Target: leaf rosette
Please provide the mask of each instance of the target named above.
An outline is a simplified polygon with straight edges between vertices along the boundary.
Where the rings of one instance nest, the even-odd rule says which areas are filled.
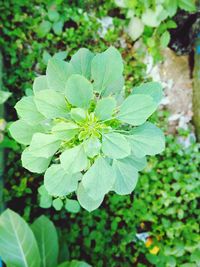
[[[69,197],[75,192],[80,205],[90,212],[100,206],[105,196],[109,191],[114,191],[121,195],[130,194],[136,186],[138,178],[138,172],[146,166],[146,155],[154,155],[163,151],[165,145],[164,136],[161,130],[147,120],[157,108],[162,97],[162,88],[158,83],[150,82],[138,87],[133,88],[131,95],[124,99],[123,61],[120,54],[114,47],[110,47],[105,52],[94,54],[85,48],[81,48],[77,53],[73,55],[69,63],[52,57],[48,62],[46,74],[36,78],[33,84],[33,95],[24,97],[15,106],[19,119],[10,126],[10,132],[14,139],[26,147],[22,154],[22,163],[23,167],[34,173],[44,173],[44,185],[47,193],[57,199]]]

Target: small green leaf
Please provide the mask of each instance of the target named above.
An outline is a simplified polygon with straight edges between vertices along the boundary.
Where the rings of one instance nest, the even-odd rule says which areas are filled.
[[[132,153],[137,157],[142,157],[146,155],[154,155],[160,153],[164,150],[165,146],[165,140],[163,132],[158,128],[150,122],[146,122],[146,123],[132,130],[130,135],[127,137],[131,145]]]
[[[42,208],[50,208],[52,204],[52,196],[50,196],[44,186],[45,185],[43,185],[39,187],[38,190],[38,191],[40,195],[40,201],[39,206]]]
[[[60,51],[56,53],[53,55],[53,58],[55,58],[59,60],[64,60],[67,56],[68,52],[67,54],[67,51]]]
[[[52,24],[50,23],[52,22],[46,21],[44,19],[44,22],[43,20],[39,26],[36,31],[39,37],[42,38],[48,34],[50,32]]]
[[[104,52],[96,55],[93,59],[91,65],[91,70],[92,78],[94,81],[94,87],[95,91],[96,91],[103,95],[108,86],[109,86],[120,79],[118,78],[122,76],[123,68],[123,62],[121,56],[121,55],[118,50],[113,47],[110,47]]]
[[[21,158],[22,162],[22,166],[28,170],[34,173],[41,173],[45,172],[49,165],[51,160],[51,158],[47,158],[35,156],[29,151],[29,148],[26,148],[23,152]]]
[[[11,93],[6,91],[1,91],[0,89],[0,104],[2,104],[8,100],[8,99],[11,95]]]
[[[38,91],[47,90],[48,88],[47,80],[46,75],[42,75],[38,77],[37,76],[34,80],[33,87],[34,94],[38,92]]]
[[[167,47],[170,41],[170,35],[169,31],[165,31],[161,36],[160,39],[160,43],[162,48],[163,48]]]
[[[80,123],[78,122],[82,122],[86,120],[86,114],[87,116],[86,111],[86,110],[79,108],[72,108],[70,113],[71,117],[74,121]]]
[[[119,160],[114,160],[112,166],[114,170],[116,179],[112,189],[118,194],[121,195],[125,195],[129,194],[133,191],[136,186],[138,179],[138,173],[137,169],[130,164],[126,164],[126,163]]]
[[[129,23],[127,30],[130,37],[131,37],[133,41],[137,40],[142,34],[144,30],[144,25],[140,18],[136,17],[132,17]]]
[[[68,80],[66,86],[65,94],[69,102],[73,105],[77,107],[83,108],[87,108],[89,105],[90,101],[93,97],[93,87],[91,83],[84,77],[78,74],[73,74]]]
[[[154,102],[153,98],[147,95],[138,94],[136,95],[132,95],[127,98],[122,104],[120,108],[120,110],[117,116],[117,118],[121,121],[125,122],[134,126],[140,125],[144,123],[152,113],[156,110],[157,106],[158,105]]]
[[[84,144],[84,148],[85,152],[87,155],[87,156],[92,158],[100,153],[101,145],[101,144],[100,140],[96,137],[91,137],[85,141]]]
[[[80,183],[77,191],[77,197],[80,204],[83,208],[90,212],[98,208],[101,204],[103,202],[104,196],[100,197],[99,199],[95,200],[90,197],[87,192],[84,188],[82,184],[83,183]]]
[[[55,34],[57,35],[61,35],[62,34],[63,26],[64,25],[63,21],[59,20],[59,21],[53,23],[52,27]]]
[[[192,12],[196,11],[196,8],[195,1],[191,0],[178,0],[178,4],[180,8],[188,12]]]
[[[72,139],[79,131],[79,126],[76,124],[72,122],[58,122],[52,129],[52,133],[60,139],[63,140],[68,141]]]
[[[50,89],[64,93],[65,89],[66,83],[68,79],[74,72],[73,66],[71,64],[61,60],[59,60],[53,57],[54,58],[49,59],[47,67],[46,75],[47,77],[47,81],[49,89]]]
[[[61,165],[65,171],[66,171],[71,174],[79,172],[87,168],[88,164],[88,160],[83,147],[82,145],[79,145],[72,148],[66,150],[62,153],[60,157]]]
[[[48,158],[54,155],[57,150],[59,149],[61,142],[56,136],[50,134],[36,133],[33,136],[29,149],[33,156],[40,157]]]
[[[58,21],[59,17],[60,17],[59,13],[55,10],[49,9],[48,12],[48,16],[51,21]]]
[[[34,101],[34,97],[30,96],[26,97],[23,97],[20,101],[19,100],[15,106],[15,108],[19,117],[21,118],[29,124],[32,125],[38,124],[44,120],[44,118],[42,114],[38,112],[37,108]]]
[[[103,98],[97,102],[97,104],[95,110],[95,114],[99,120],[106,120],[111,118],[114,110],[116,106],[116,100],[112,97],[106,97],[108,98]]]
[[[115,178],[111,167],[104,158],[100,157],[96,159],[94,163],[87,172],[83,175],[82,182],[84,188],[89,197],[93,199],[93,200],[97,200],[102,199],[104,195],[110,191],[114,182]]]
[[[127,157],[131,153],[131,149],[130,145],[124,136],[118,133],[109,133],[103,135],[102,144],[102,150],[105,155],[113,159],[118,159]]]
[[[53,200],[52,204],[56,211],[60,211],[62,209],[63,205],[63,201],[59,198],[58,198],[54,200]]]
[[[90,79],[91,73],[91,62],[94,56],[94,55],[92,52],[85,48],[80,48],[72,57],[70,61],[74,68],[76,73],[84,76],[88,79]]]
[[[61,166],[60,164],[54,164],[49,167],[45,173],[44,178],[44,185],[49,194],[53,196],[60,197],[65,196],[74,191],[77,190],[78,184],[78,180],[80,179],[80,175],[78,174],[70,174],[65,171]]]
[[[63,95],[60,93],[53,90],[44,90],[36,93],[35,97],[35,101],[37,108],[45,117],[50,119],[53,118],[60,118],[60,117],[64,118],[68,117],[68,113],[67,104]]]
[[[78,201],[70,199],[66,199],[65,209],[70,212],[73,213],[78,213],[80,210],[80,206],[78,202]]]

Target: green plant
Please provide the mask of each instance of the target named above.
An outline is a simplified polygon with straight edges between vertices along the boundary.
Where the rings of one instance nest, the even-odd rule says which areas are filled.
[[[0,217],[0,254],[6,266],[27,267],[47,267],[57,267],[55,266],[64,267],[87,267],[91,266],[83,262],[74,260],[70,261],[66,261],[62,263],[58,264],[59,246],[58,242],[58,238],[55,226],[48,218],[43,215],[36,219],[30,227],[17,213],[9,209],[8,209],[2,213]]]
[[[138,177],[138,171],[144,168],[146,164],[145,156],[160,153],[164,148],[164,135],[155,125],[145,121],[155,111],[162,97],[162,89],[158,83],[148,83],[133,89],[132,94],[123,101],[123,90],[124,80],[122,75],[123,71],[123,62],[120,54],[115,48],[111,47],[104,52],[95,55],[87,49],[81,48],[71,59],[69,63],[52,57],[48,62],[46,74],[35,79],[33,86],[33,96],[23,97],[15,106],[20,119],[12,124],[9,129],[12,136],[23,145],[29,145],[22,154],[22,165],[31,172],[41,173],[45,172],[44,179],[44,185],[49,195],[56,197],[53,203],[57,210],[62,209],[62,199],[75,191],[81,206],[90,211],[100,206],[106,193],[112,190],[121,195],[130,194],[135,188]],[[50,162],[54,163],[48,168]]]

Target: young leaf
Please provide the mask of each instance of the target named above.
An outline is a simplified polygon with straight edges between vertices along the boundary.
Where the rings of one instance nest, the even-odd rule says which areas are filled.
[[[86,120],[86,110],[85,110],[81,108],[72,108],[70,113],[71,117],[74,121],[78,123],[82,122]]]
[[[163,97],[163,90],[161,84],[157,82],[148,82],[138,86],[134,87],[132,91],[132,94],[135,95],[140,94],[144,95],[148,95],[154,99],[155,103],[159,104]]]
[[[53,23],[52,27],[55,34],[60,35],[62,34],[63,25],[64,25],[63,21],[61,20],[58,21]]]
[[[77,197],[80,204],[83,208],[90,212],[98,208],[101,204],[103,202],[104,196],[101,196],[99,199],[95,200],[90,197],[87,192],[84,188],[81,182],[78,187],[77,193]]]
[[[91,137],[85,141],[84,144],[84,149],[87,156],[92,158],[100,153],[101,144],[100,140],[96,137]]]
[[[114,170],[116,178],[112,189],[117,193],[117,194],[122,195],[130,194],[134,189],[137,183],[138,179],[138,172],[136,168],[129,164],[127,164],[119,160],[114,160],[112,166]]]
[[[164,150],[165,146],[165,140],[163,132],[158,128],[150,122],[146,122],[146,123],[142,125],[139,127],[135,128],[131,131],[131,135],[128,136],[128,139],[131,145],[131,148],[134,155],[138,157],[142,157],[146,155],[154,155],[160,153]]]
[[[160,44],[162,48],[163,48],[167,47],[170,41],[170,35],[169,31],[166,31],[161,35],[160,40]]]
[[[140,18],[136,17],[132,17],[129,23],[127,30],[130,37],[131,37],[133,41],[137,40],[142,34],[144,30],[144,25]]]
[[[94,81],[94,89],[101,94],[103,94],[106,89],[109,85],[115,83],[113,82],[118,81],[119,77],[121,77],[123,70],[123,62],[120,54],[117,49],[113,48],[115,47],[110,47],[104,52],[96,55],[93,59],[91,65],[91,70],[92,78]]]
[[[188,12],[192,12],[196,11],[195,1],[191,0],[178,0],[178,4],[180,8]]]
[[[39,37],[42,38],[48,34],[51,29],[52,24],[51,23],[51,22],[44,20],[44,22],[43,20],[39,26],[36,31]]]
[[[33,89],[34,93],[36,93],[43,90],[47,90],[48,88],[47,80],[46,75],[42,75],[40,76],[35,78],[33,85]]]
[[[115,179],[115,177],[113,174],[112,168],[111,167],[104,158],[100,157],[96,159],[94,163],[87,172],[83,175],[82,182],[84,188],[89,197],[93,199],[93,200],[97,200],[102,199],[103,196],[111,189]]]
[[[53,196],[58,196],[60,197],[65,196],[74,191],[77,190],[78,185],[78,181],[80,178],[80,174],[70,174],[65,171],[61,166],[60,164],[54,164],[49,167],[45,173],[44,178],[44,185],[49,194]]]
[[[15,106],[15,108],[17,112],[18,116],[28,123],[30,125],[34,125],[38,124],[44,120],[45,119],[42,114],[38,112],[37,108],[34,101],[34,97],[30,96],[26,97],[23,97],[20,101],[19,100]]]
[[[61,142],[56,136],[50,134],[36,133],[33,136],[29,149],[29,150],[33,156],[37,157],[41,157],[48,158],[52,156],[53,156],[60,146]]]
[[[127,141],[125,137],[121,134],[117,133],[109,133],[103,135],[102,144],[102,150],[105,155],[113,159],[118,159],[127,157],[131,153],[131,149],[130,145]]]
[[[87,168],[88,164],[88,160],[84,150],[83,145],[79,145],[72,148],[66,150],[61,154],[60,159],[62,168],[67,172],[71,174],[73,174],[81,171]]]
[[[120,121],[125,122],[134,126],[140,125],[144,123],[148,118],[156,109],[157,105],[154,101],[153,98],[147,95],[139,94],[135,95],[132,95],[127,98],[122,104],[120,108],[120,110],[117,116],[117,117]]]
[[[68,79],[74,72],[73,66],[71,64],[61,60],[59,60],[55,58],[51,58],[48,62],[46,74],[47,76],[47,80],[48,86],[50,89],[64,93],[65,89],[66,83]]]
[[[54,200],[53,200],[52,204],[55,209],[55,210],[60,211],[62,209],[63,205],[63,201],[59,198],[58,198]]]
[[[68,113],[67,104],[63,95],[60,93],[53,90],[44,90],[37,93],[36,93],[35,97],[35,101],[37,108],[45,117],[50,119],[55,118],[64,118],[68,117]]]
[[[66,210],[72,213],[78,213],[80,210],[80,206],[78,202],[78,201],[70,199],[67,199],[66,201],[65,208]]]
[[[40,200],[39,206],[42,208],[50,208],[52,205],[52,196],[50,196],[44,186],[45,185],[43,185],[38,188],[39,195],[40,193],[40,197],[39,202]]]
[[[50,158],[47,158],[35,156],[29,151],[29,148],[26,148],[23,152],[21,158],[22,162],[22,166],[28,170],[34,173],[41,173],[45,172],[49,165],[51,160],[51,156]]]
[[[37,132],[42,132],[44,131],[41,125],[35,125],[31,126],[24,121],[20,119],[12,123],[9,128],[9,131],[11,135],[18,143],[26,145],[29,145],[31,141],[33,134]]]
[[[66,86],[65,94],[69,102],[73,105],[77,107],[83,108],[87,108],[89,105],[90,101],[93,97],[93,87],[91,83],[84,77],[78,74],[73,74],[68,80]]]
[[[40,257],[39,250],[33,233],[27,224],[18,214],[14,212],[8,209],[2,213],[0,217],[0,254],[3,260],[7,266],[14,266],[27,267],[29,266],[36,267],[40,266],[40,261],[41,263]]]
[[[68,141],[72,139],[79,131],[79,126],[76,124],[72,122],[58,122],[52,129],[52,133],[60,139],[63,140]]]
[[[41,267],[56,267],[57,265],[58,251],[58,238],[55,226],[54,225],[46,216],[43,215],[41,216],[35,220],[31,227],[38,244],[41,259]]]
[[[106,97],[108,98],[103,98],[97,102],[97,104],[95,110],[95,114],[99,120],[106,120],[111,118],[114,110],[116,106],[116,100],[112,97]]]
[[[70,61],[70,62],[73,66],[76,73],[84,76],[88,79],[90,79],[91,73],[91,62],[94,56],[94,55],[92,52],[85,48],[81,48],[73,55]]]

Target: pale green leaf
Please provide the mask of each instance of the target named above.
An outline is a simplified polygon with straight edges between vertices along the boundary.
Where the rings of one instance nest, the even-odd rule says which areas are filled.
[[[59,198],[55,199],[54,199],[52,203],[52,204],[55,209],[55,210],[60,211],[62,209],[63,205],[63,201]]]
[[[36,27],[36,31],[38,35],[38,36],[42,38],[48,34],[51,29],[52,24],[51,23],[51,22],[45,20],[43,21],[39,24],[40,25]]]
[[[142,15],[142,22],[146,25],[152,27],[158,27],[162,21],[166,19],[168,15],[167,11],[165,11],[162,5],[157,5],[155,9],[155,10],[148,8]]]
[[[135,126],[143,124],[148,118],[156,109],[158,105],[154,102],[153,98],[147,95],[138,94],[136,95],[132,95],[127,98],[122,104],[120,108],[120,110],[117,116],[117,118],[121,121],[132,125]]]
[[[85,110],[81,108],[72,108],[70,112],[71,118],[76,122],[82,122],[86,120],[86,114],[87,116],[86,110]]]
[[[53,9],[49,9],[48,12],[48,16],[51,21],[58,21],[59,17],[60,17],[59,13],[55,10]]]
[[[29,145],[31,141],[33,134],[37,132],[43,132],[43,129],[41,125],[33,125],[31,126],[24,121],[20,119],[12,123],[9,128],[9,131],[11,135],[17,142],[25,145]]]
[[[80,210],[80,206],[78,202],[78,201],[70,199],[66,199],[65,209],[70,212],[73,213],[78,213]]]
[[[36,267],[40,267],[40,256],[38,247],[33,233],[30,228],[27,224],[18,214],[8,209],[2,213],[0,217],[0,254],[3,260],[7,266],[20,267],[30,267],[28,266]]]
[[[88,161],[87,156],[82,145],[79,145],[72,148],[66,150],[62,153],[60,157],[61,165],[64,169],[66,171],[71,174],[79,172],[87,168],[88,164]]]
[[[38,91],[47,90],[48,88],[47,80],[46,75],[42,75],[40,76],[35,78],[33,84],[33,89],[34,93],[37,93]]]
[[[61,60],[55,58],[51,58],[48,62],[46,74],[47,76],[47,81],[49,89],[50,89],[64,93],[65,89],[66,83],[68,79],[74,72],[73,66],[71,64]]]
[[[72,122],[66,122],[62,121],[64,122],[58,122],[52,129],[52,133],[60,139],[63,140],[68,141],[72,139],[79,131],[79,126],[76,124]]]
[[[104,158],[100,157],[96,159],[94,163],[87,172],[83,175],[82,182],[83,186],[87,193],[93,200],[97,200],[102,199],[103,196],[110,191],[114,182],[115,178],[113,174],[112,168],[107,162]]]
[[[159,104],[163,97],[163,90],[161,84],[157,82],[148,82],[138,86],[134,87],[132,93],[133,95],[137,94],[148,95],[153,98],[154,101],[158,104]]]
[[[82,261],[74,260],[71,261],[67,261],[62,263],[57,267],[90,267],[92,266]]]
[[[113,47],[110,47],[104,52],[96,55],[93,59],[91,65],[91,70],[92,78],[94,81],[94,87],[95,91],[96,91],[103,95],[105,90],[106,90],[109,85],[114,83],[114,82],[119,80],[120,79],[118,78],[122,76],[123,68],[123,62],[121,56],[121,55],[118,51],[118,50]]]
[[[125,158],[120,160],[120,162],[123,162],[124,163],[132,166],[139,171],[143,170],[146,167],[147,163],[146,157],[143,157],[139,158],[132,155],[129,156]]]
[[[127,30],[129,35],[132,39],[134,41],[138,39],[142,34],[144,30],[144,25],[140,18],[136,17],[132,17],[128,25],[128,26]]]
[[[115,95],[115,97],[120,94],[123,90],[124,86],[124,78],[121,74],[121,76],[119,76],[117,80],[113,80],[113,81],[109,83],[105,89],[101,94],[101,95],[105,97],[108,96]]]
[[[11,95],[11,93],[6,91],[1,91],[0,89],[0,105],[7,101],[8,99]]]
[[[131,149],[130,145],[126,139],[122,134],[116,133],[109,133],[103,135],[102,144],[102,150],[105,155],[113,159],[118,159],[127,157],[131,153]]]
[[[16,103],[15,108],[19,117],[21,118],[29,124],[32,125],[38,124],[44,120],[45,119],[43,115],[38,111],[34,101],[34,97],[32,96],[27,96],[29,97],[24,97],[19,101]]]
[[[56,136],[50,134],[36,133],[33,136],[29,149],[33,156],[40,157],[48,158],[54,155],[57,150],[59,149],[61,142]]]
[[[58,196],[60,197],[65,196],[74,191],[77,190],[78,185],[78,181],[80,178],[80,174],[72,174],[68,173],[64,170],[60,164],[54,164],[49,167],[45,173],[44,178],[44,185],[49,194],[53,196]]]
[[[142,157],[146,155],[154,155],[160,153],[164,150],[165,146],[165,140],[163,132],[158,128],[150,122],[146,122],[146,123],[138,127],[133,129],[130,136],[128,136],[128,139],[131,145],[132,153],[137,157]]]
[[[192,12],[196,11],[196,7],[195,2],[194,0],[178,0],[178,4],[180,8],[188,12]]]
[[[21,158],[22,162],[22,166],[28,170],[35,173],[41,173],[45,172],[49,165],[51,160],[51,158],[46,158],[33,155],[29,150],[29,148],[26,148],[23,152]]]
[[[93,97],[93,87],[92,85],[85,77],[78,74],[73,74],[68,80],[66,86],[65,94],[69,102],[73,105],[77,107],[83,108],[87,108],[89,105],[90,101]]]
[[[167,47],[170,41],[170,35],[169,31],[166,31],[161,35],[160,40],[160,44],[162,48],[163,48]]]
[[[63,25],[64,25],[62,20],[60,20],[58,21],[53,23],[52,27],[55,34],[60,35],[62,34]]]
[[[41,216],[35,220],[31,227],[32,230],[37,241],[41,258],[41,267],[57,267],[58,249],[58,238],[55,226],[54,225],[46,216],[43,215]]]
[[[45,185],[41,185],[38,189],[38,193],[40,194],[39,202],[39,206],[42,208],[50,208],[52,204],[52,196],[50,196],[44,186]]]
[[[89,50],[85,48],[80,48],[72,57],[70,61],[70,62],[73,66],[76,73],[84,76],[88,79],[90,79],[91,73],[91,62],[94,56],[94,54]]]
[[[98,208],[101,204],[103,202],[104,196],[101,196],[99,199],[95,200],[90,197],[84,188],[82,184],[83,183],[80,183],[77,191],[77,197],[80,204],[83,208],[90,212]]]
[[[84,148],[85,152],[87,155],[87,156],[92,158],[100,153],[101,145],[101,144],[100,140],[96,137],[91,137],[85,141],[84,144]]]
[[[35,102],[38,110],[47,118],[57,118],[64,117],[64,118],[68,117],[68,114],[67,103],[63,94],[60,93],[53,90],[42,90],[44,91],[37,92],[35,96]]]
[[[95,114],[99,120],[106,120],[111,118],[114,110],[116,106],[116,100],[112,97],[106,97],[108,98],[103,98],[97,102],[97,104],[95,110]]]
[[[118,194],[121,195],[126,195],[131,193],[134,189],[137,183],[138,179],[138,172],[136,168],[133,165],[127,164],[126,163],[119,160],[114,160],[112,167],[114,171],[116,179],[112,189]]]

